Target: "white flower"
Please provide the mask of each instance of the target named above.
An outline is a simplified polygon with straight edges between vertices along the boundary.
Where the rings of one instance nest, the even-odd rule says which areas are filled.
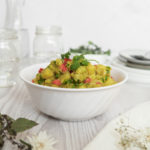
[[[54,149],[53,145],[56,144],[56,140],[51,136],[47,135],[48,134],[44,131],[40,131],[42,132],[38,132],[40,133],[36,135],[32,135],[31,137],[27,137],[27,138],[29,142],[32,146],[34,148],[31,150],[54,150]]]

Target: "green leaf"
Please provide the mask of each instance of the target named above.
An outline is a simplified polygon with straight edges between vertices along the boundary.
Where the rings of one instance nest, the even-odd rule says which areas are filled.
[[[66,53],[61,55],[61,58],[63,59],[67,58],[68,60],[69,58],[71,54],[72,53],[68,52]]]
[[[38,125],[37,123],[31,120],[30,120],[23,118],[19,118],[13,122],[11,126],[11,130],[12,128],[15,132],[19,133],[17,132],[22,132],[35,126]]]
[[[80,67],[80,63],[76,61],[75,63],[74,61],[70,68],[72,70],[70,71],[75,71],[76,70]]]
[[[89,63],[86,59],[82,61],[81,64],[83,66],[88,66]]]
[[[70,66],[71,71],[75,71],[76,70],[81,66],[87,66],[89,62],[87,61],[89,60],[85,59],[84,55],[76,55],[78,56],[74,56],[73,59],[71,67]]]
[[[77,61],[80,60],[85,59],[83,55],[77,55],[73,57],[73,61]]]

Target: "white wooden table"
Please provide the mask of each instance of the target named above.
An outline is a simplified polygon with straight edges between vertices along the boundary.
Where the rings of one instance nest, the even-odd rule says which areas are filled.
[[[145,87],[141,85],[137,85],[132,83],[127,83],[122,87],[121,91],[105,114],[87,121],[75,122],[67,122],[59,120],[49,117],[38,111],[32,103],[30,99],[30,97],[26,88],[23,82],[19,80],[15,87],[9,88],[6,95],[0,98],[0,111],[1,113],[5,113],[15,118],[22,117],[26,117],[26,118],[34,120],[40,124],[36,127],[30,130],[30,132],[37,132],[41,130],[45,130],[50,134],[51,134],[55,137],[58,142],[55,147],[58,150],[82,150],[97,134],[105,125],[107,123],[116,116],[125,111],[126,111],[137,104],[146,101],[150,100],[150,87]]]

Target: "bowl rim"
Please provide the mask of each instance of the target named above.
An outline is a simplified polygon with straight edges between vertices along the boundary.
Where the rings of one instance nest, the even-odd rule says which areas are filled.
[[[26,67],[19,72],[19,75],[21,79],[22,80],[26,83],[27,83],[32,86],[35,87],[48,90],[62,91],[69,92],[69,91],[72,92],[88,92],[92,91],[103,90],[112,88],[117,87],[125,83],[128,79],[128,74],[123,70],[117,67],[116,67],[109,65],[113,70],[114,67],[114,69],[119,71],[124,75],[124,79],[121,81],[115,84],[107,86],[94,88],[85,88],[81,89],[75,88],[71,89],[73,88],[65,88],[53,87],[41,85],[33,83],[31,83],[33,82],[28,80],[23,76],[23,72],[28,69],[32,67],[40,65],[45,65],[49,63],[39,63],[41,64],[37,64],[31,65],[27,67]]]

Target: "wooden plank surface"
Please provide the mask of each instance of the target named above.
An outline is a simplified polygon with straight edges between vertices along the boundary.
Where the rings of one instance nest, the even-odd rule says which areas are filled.
[[[26,117],[26,118],[34,120],[39,123],[39,125],[28,132],[20,136],[24,138],[26,134],[29,134],[29,132],[38,132],[42,130],[46,130],[49,134],[53,135],[58,142],[57,143],[55,147],[58,150],[82,150],[84,146],[88,144],[97,134],[104,126],[107,123],[116,116],[125,111],[126,111],[137,104],[146,101],[150,100],[150,87],[146,87],[141,85],[136,85],[132,83],[127,83],[121,90],[115,101],[113,102],[111,106],[107,111],[106,113],[98,117],[94,118],[90,120],[78,122],[68,122],[60,120],[55,119],[51,117],[45,115],[37,110],[32,102],[27,90],[23,82],[19,80],[15,86],[7,90],[7,92],[4,96],[0,98],[0,111],[1,113],[5,113],[15,118],[22,117]]]

